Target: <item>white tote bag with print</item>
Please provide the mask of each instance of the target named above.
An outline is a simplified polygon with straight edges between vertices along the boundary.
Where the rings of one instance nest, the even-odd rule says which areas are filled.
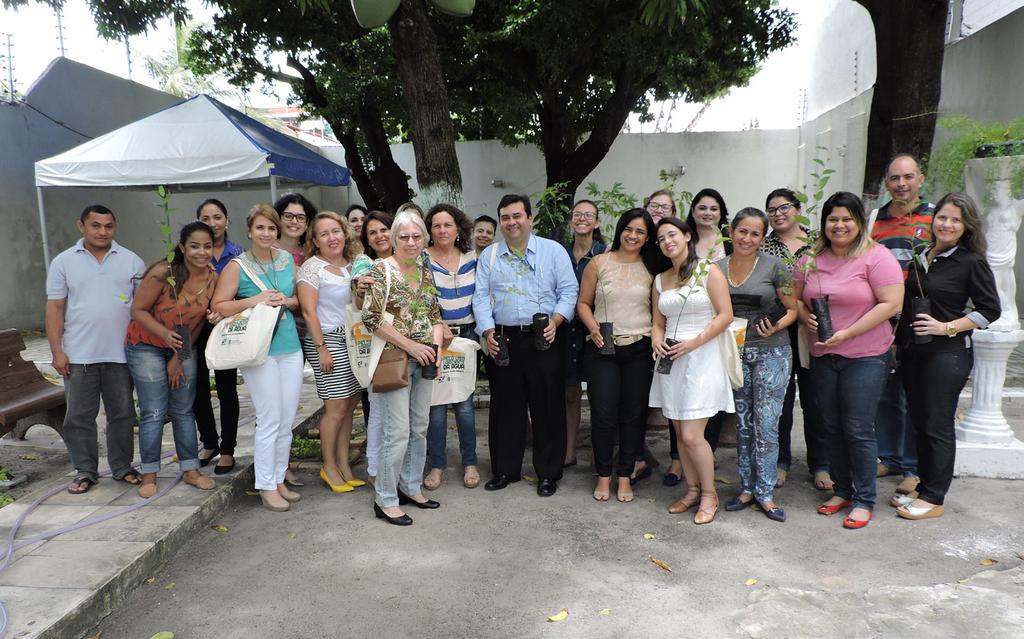
[[[213,327],[205,351],[207,365],[210,370],[225,370],[260,366],[266,361],[274,333],[284,307],[273,307],[261,303],[229,317],[224,318]],[[267,290],[260,279],[239,259],[233,259],[261,291]]]
[[[441,351],[441,372],[440,376],[433,385],[431,406],[445,405],[466,401],[475,389],[477,374],[477,359],[476,352],[481,348],[479,342],[459,337],[455,337],[447,348]]]

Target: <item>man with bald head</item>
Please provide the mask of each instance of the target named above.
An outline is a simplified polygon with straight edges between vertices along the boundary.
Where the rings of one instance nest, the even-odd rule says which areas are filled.
[[[932,241],[931,228],[934,205],[920,200],[920,190],[926,180],[915,157],[902,153],[892,159],[886,170],[885,187],[892,200],[878,209],[871,230],[872,239],[886,246],[902,266],[905,278],[916,247]],[[905,494],[915,490],[918,484],[916,439],[914,429],[908,417],[906,400],[899,369],[891,371],[879,403],[875,426],[879,458],[878,477],[900,473],[904,477],[896,489],[898,493]]]

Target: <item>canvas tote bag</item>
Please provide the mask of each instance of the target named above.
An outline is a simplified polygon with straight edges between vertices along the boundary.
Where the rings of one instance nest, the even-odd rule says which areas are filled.
[[[455,337],[449,346],[441,351],[441,373],[439,379],[435,381],[433,388],[431,406],[444,405],[462,402],[469,398],[475,389],[477,376],[477,365],[476,352],[482,347],[476,341],[460,337]]]
[[[260,366],[266,361],[274,333],[284,307],[272,307],[262,303],[231,316],[224,318],[213,327],[204,353],[209,370],[224,370]],[[238,258],[233,258],[261,292],[268,290],[257,276]]]

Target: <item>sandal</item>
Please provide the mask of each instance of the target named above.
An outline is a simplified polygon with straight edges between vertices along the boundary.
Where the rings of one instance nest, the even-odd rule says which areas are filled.
[[[632,490],[631,483],[627,481],[623,482],[621,477],[617,489],[617,501],[621,503],[628,503],[634,501],[634,494]]]
[[[672,503],[668,508],[668,512],[672,514],[681,514],[699,503],[700,495],[700,489],[698,485],[688,485],[686,494],[680,499]],[[691,495],[695,497],[687,500]]]
[[[87,493],[97,482],[89,477],[79,477],[74,480],[67,486],[67,493],[75,495]]]
[[[119,481],[122,481],[131,485],[140,485],[142,481],[138,472],[133,469],[128,471],[121,477],[115,479]]]
[[[442,482],[443,476],[443,470],[436,468],[432,468],[423,481],[423,487],[432,491],[438,489]]]
[[[694,523],[698,525],[708,524],[714,521],[718,511],[719,503],[717,493],[713,491],[709,492],[701,491],[701,501],[707,496],[710,496],[714,498],[714,502],[712,507],[708,509],[701,507],[699,507],[694,517]]]
[[[287,486],[292,487],[304,487],[305,483],[290,466],[286,471],[284,482]]]
[[[600,502],[605,502],[609,500],[610,494],[610,477],[598,477],[598,486],[600,486],[602,480],[605,480],[608,484],[606,488],[602,489],[595,487],[592,495],[594,500]]]
[[[814,485],[817,490],[825,491],[834,490],[834,484],[829,471],[818,471],[814,473],[813,480]]]
[[[467,466],[465,469],[463,482],[465,487],[471,489],[477,487],[480,482],[480,476],[476,466]]]
[[[777,471],[777,480],[775,484],[775,488],[780,488],[784,486],[788,478],[788,469],[778,468]]]

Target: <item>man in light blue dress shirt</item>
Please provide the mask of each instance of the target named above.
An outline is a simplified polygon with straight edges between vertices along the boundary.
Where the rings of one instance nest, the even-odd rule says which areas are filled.
[[[539,480],[537,494],[546,497],[554,494],[562,474],[566,444],[564,389],[566,350],[564,324],[572,319],[579,289],[568,254],[558,243],[532,234],[532,213],[529,198],[521,195],[504,195],[498,206],[499,223],[504,240],[485,248],[478,259],[473,307],[478,333],[485,338],[489,357],[484,358],[490,384],[489,441],[493,478],[484,486],[488,490],[499,490],[520,479],[524,452],[528,408],[533,430],[533,464]],[[537,348],[533,325],[535,314],[546,314],[549,320],[542,330],[543,339],[549,346],[544,349]],[[494,360],[499,351],[499,339],[507,340],[508,364],[500,367]]]

